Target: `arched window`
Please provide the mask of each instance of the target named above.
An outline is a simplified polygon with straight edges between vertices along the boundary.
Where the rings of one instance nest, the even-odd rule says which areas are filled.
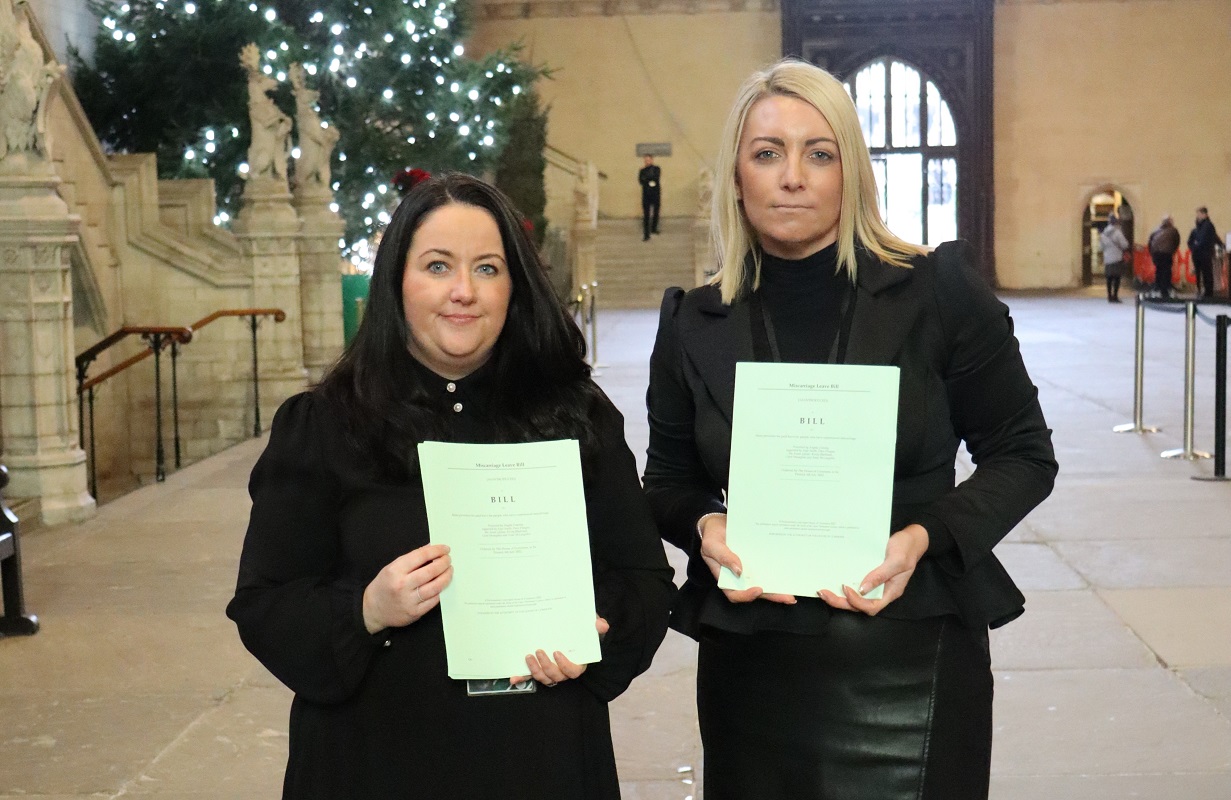
[[[880,58],[862,66],[845,85],[855,102],[871,156],[878,188],[882,218],[893,232],[907,241],[932,245],[957,237],[957,135],[950,109],[935,84],[910,65],[890,58]]]

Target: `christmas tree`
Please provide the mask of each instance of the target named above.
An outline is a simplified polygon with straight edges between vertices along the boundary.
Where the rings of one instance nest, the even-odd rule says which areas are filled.
[[[260,4],[233,0],[92,0],[91,6],[103,21],[90,65],[73,53],[73,84],[103,145],[115,152],[156,152],[161,177],[211,177],[216,181],[219,209],[217,223],[226,224],[237,212],[244,181],[249,134],[246,75],[238,57],[245,44],[256,43],[262,56],[260,70],[279,82],[272,98],[287,115],[296,117],[289,83],[292,64],[301,64],[307,86],[319,92],[320,116],[340,134],[330,167],[337,209],[347,224],[343,250],[358,264],[369,258],[369,243],[386,221],[397,196],[391,179],[409,166],[433,172],[452,169],[478,174],[494,168],[507,137],[514,101],[543,73],[518,61],[516,50],[496,52],[481,60],[466,59],[462,42],[468,27],[465,9],[457,0],[269,0]]]
[[[531,89],[523,92],[516,98],[508,120],[508,144],[501,153],[495,170],[494,181],[508,196],[533,227],[532,237],[538,246],[543,244],[547,223],[545,216],[546,196],[543,177],[546,166],[545,151],[547,144],[547,115],[540,107],[537,91]]]

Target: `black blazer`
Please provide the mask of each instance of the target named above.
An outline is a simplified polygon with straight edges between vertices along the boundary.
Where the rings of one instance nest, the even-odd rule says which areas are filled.
[[[954,614],[973,627],[998,626],[1023,613],[1024,598],[991,550],[1021,519],[1050,493],[1057,470],[1050,434],[1021,356],[1008,311],[972,267],[971,249],[963,242],[950,242],[915,260],[911,269],[889,266],[861,250],[845,363],[896,366],[901,369],[891,532],[917,522],[929,531],[930,545],[901,597],[881,612],[890,617],[917,618]],[[689,554],[688,577],[673,610],[672,627],[696,639],[702,624],[744,633],[767,629],[811,634],[822,630],[833,611],[819,599],[801,598],[795,607],[765,602],[729,604],[700,556],[695,524],[704,513],[725,510],[723,499],[728,480],[736,362],[754,360],[751,319],[746,297],[724,306],[717,287],[706,285],[686,293],[677,287],[666,291],[650,369],[648,402],[650,435],[644,485],[663,537]],[[955,487],[955,456],[962,440],[977,466],[973,476]]]

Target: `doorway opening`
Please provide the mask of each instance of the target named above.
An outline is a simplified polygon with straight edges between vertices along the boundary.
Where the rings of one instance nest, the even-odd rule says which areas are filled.
[[[1113,187],[1108,187],[1098,191],[1092,195],[1083,211],[1081,253],[1082,251],[1082,286],[1090,286],[1097,280],[1103,280],[1105,276],[1102,252],[1099,243],[1100,234],[1107,224],[1111,214],[1115,214],[1120,221],[1122,231],[1129,243],[1131,253],[1135,246],[1133,209],[1121,192]]]

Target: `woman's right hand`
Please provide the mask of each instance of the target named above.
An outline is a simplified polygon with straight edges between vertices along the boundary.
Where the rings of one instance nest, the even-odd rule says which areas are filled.
[[[453,573],[448,545],[430,544],[411,551],[386,565],[365,589],[363,597],[363,618],[366,629],[373,634],[386,628],[406,626],[416,621],[438,605],[440,592],[450,583]]]
[[[701,539],[701,556],[717,581],[721,567],[726,567],[738,576],[742,573],[742,563],[739,558],[726,544],[726,514],[709,514],[703,521],[700,527]],[[751,587],[744,590],[721,589],[730,602],[737,603],[751,602],[757,598],[790,605],[798,602],[792,594],[767,594],[759,587]]]

